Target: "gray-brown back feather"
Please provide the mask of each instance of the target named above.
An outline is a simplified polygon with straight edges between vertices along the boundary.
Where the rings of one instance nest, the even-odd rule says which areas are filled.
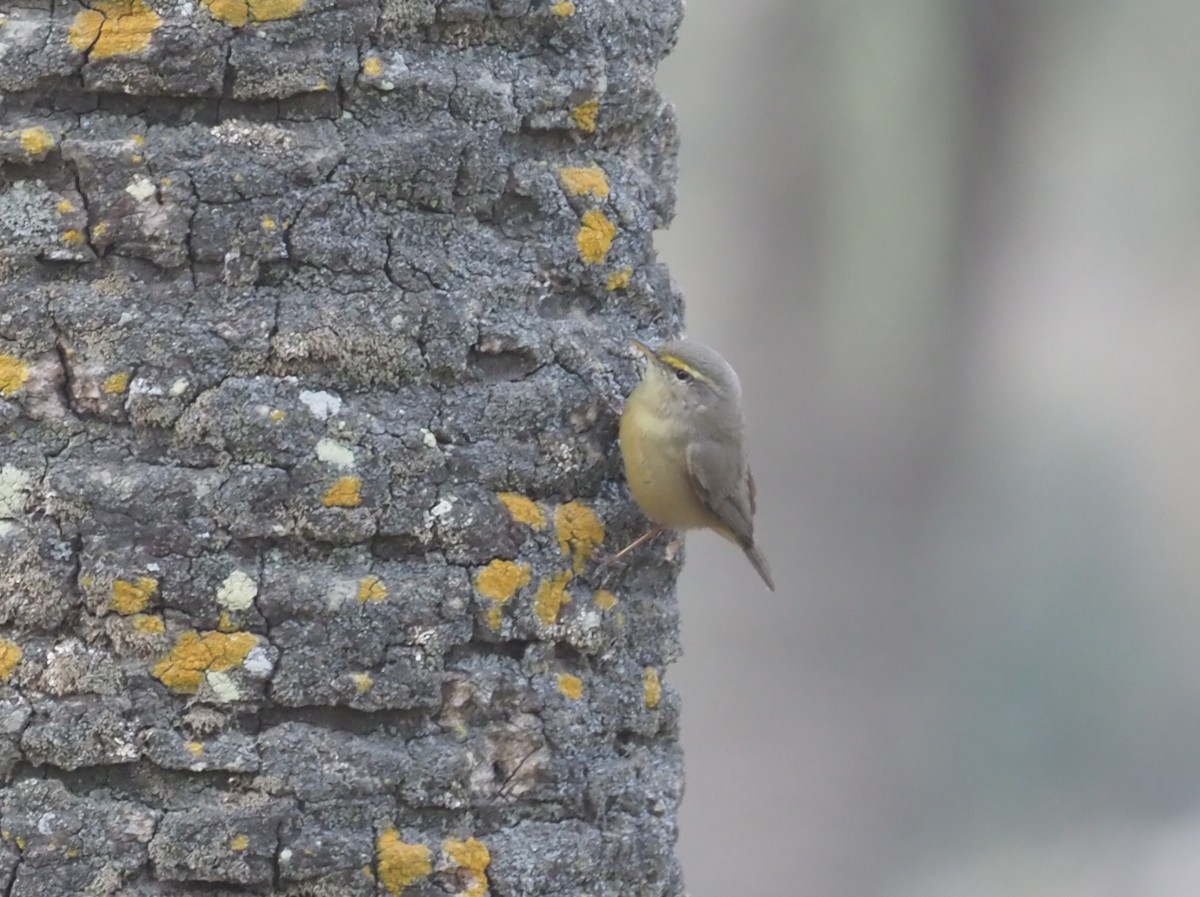
[[[686,453],[688,472],[695,494],[720,523],[734,538],[764,581],[773,592],[775,586],[765,558],[754,543],[753,532],[754,492],[753,480],[748,468],[742,468],[742,455],[740,447],[710,440],[689,444]],[[716,484],[727,484],[724,489]]]

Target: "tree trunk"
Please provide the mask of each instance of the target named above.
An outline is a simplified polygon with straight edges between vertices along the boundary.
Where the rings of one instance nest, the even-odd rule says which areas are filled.
[[[647,555],[621,569],[598,571],[589,556],[599,542],[617,543],[642,525],[619,483],[613,404],[634,377],[624,338],[675,333],[681,306],[652,250],[651,233],[672,214],[675,144],[672,115],[653,89],[654,68],[671,44],[681,9],[671,0],[198,0],[20,0],[0,20],[0,791],[0,885],[7,896],[89,894],[677,895],[683,890],[673,852],[681,776],[676,699],[659,678],[678,652],[673,562]]]

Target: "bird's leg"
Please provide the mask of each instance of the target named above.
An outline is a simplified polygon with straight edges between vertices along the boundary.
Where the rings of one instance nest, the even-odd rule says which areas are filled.
[[[610,555],[604,555],[598,558],[599,563],[603,566],[607,566],[615,562],[628,554],[635,549],[648,542],[667,528],[661,525],[656,525],[648,531],[636,539],[614,554]]]

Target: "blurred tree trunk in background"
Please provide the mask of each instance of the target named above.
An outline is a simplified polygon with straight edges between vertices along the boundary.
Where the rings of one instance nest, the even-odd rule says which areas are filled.
[[[679,651],[671,564],[624,570],[597,584],[587,558],[611,525],[620,539],[638,519],[614,488],[612,394],[629,386],[624,336],[676,333],[681,309],[650,243],[673,210],[675,126],[652,81],[677,27],[678,4],[634,0],[620,5],[518,0],[207,0],[183,7],[165,0],[95,0],[88,6],[34,2],[0,19],[0,775],[0,885],[7,895],[245,893],[281,894],[662,895],[682,892],[673,846],[681,779],[676,700],[659,679]]]

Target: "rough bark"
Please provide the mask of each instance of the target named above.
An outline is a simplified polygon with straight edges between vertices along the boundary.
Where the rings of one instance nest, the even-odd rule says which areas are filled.
[[[636,532],[640,520],[619,485],[612,400],[633,378],[623,339],[675,333],[680,304],[653,252],[651,234],[671,216],[675,133],[652,77],[677,28],[678,3],[503,0],[120,0],[18,0],[0,7],[0,701],[0,891],[7,895],[324,894],[666,895],[682,892],[673,852],[681,778],[676,699],[659,678],[678,650],[673,561],[650,561],[600,573],[587,559],[592,547]]]

